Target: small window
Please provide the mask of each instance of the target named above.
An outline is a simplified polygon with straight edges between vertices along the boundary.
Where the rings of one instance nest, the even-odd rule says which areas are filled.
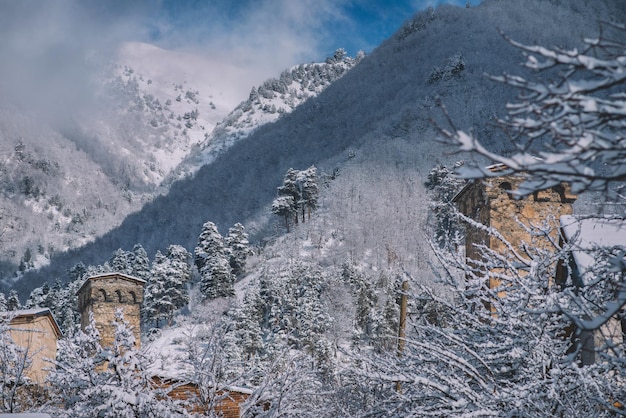
[[[103,301],[107,302],[108,300],[106,292],[104,289],[98,289],[98,291],[100,294],[100,299]]]
[[[133,291],[129,291],[129,293],[131,297],[131,299],[133,303],[137,303],[137,297],[135,292]]]
[[[115,292],[117,296],[118,300],[118,302],[122,303],[123,301],[122,294],[120,290],[116,290]]]
[[[512,190],[512,186],[510,182],[501,182],[499,186],[507,195],[509,199],[513,199],[513,194],[509,192]]]

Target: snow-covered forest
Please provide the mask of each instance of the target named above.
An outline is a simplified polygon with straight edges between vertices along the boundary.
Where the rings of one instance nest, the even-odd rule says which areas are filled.
[[[49,307],[64,333],[49,381],[48,397],[32,395],[26,408],[12,389],[24,382],[23,367],[29,357],[9,336],[6,321],[0,321],[1,410],[47,412],[55,416],[204,416],[151,382],[155,374],[192,382],[203,388],[195,402],[211,411],[225,390],[245,390],[249,397],[241,406],[241,416],[294,417],[521,416],[598,417],[626,415],[624,320],[626,259],[624,181],[626,50],[626,13],[619,0],[600,2],[537,0],[522,2],[487,0],[475,8],[440,7],[418,13],[370,55],[348,62],[351,68],[314,97],[282,114],[274,103],[256,101],[260,97],[272,100],[301,70],[297,68],[252,91],[250,100],[278,118],[250,132],[251,122],[240,118],[251,102],[244,102],[224,121],[220,150],[187,159],[188,177],[168,184],[169,191],[129,216],[117,228],[88,245],[52,259],[50,266],[28,272],[0,297],[0,310]],[[504,232],[458,213],[452,201],[468,180],[499,175],[526,176],[519,189],[510,191],[511,198],[526,198],[566,182],[578,195],[566,240],[548,223],[519,225],[531,238],[529,242],[509,243]],[[76,293],[87,277],[106,272],[120,272],[146,281],[141,314],[142,348],[137,351],[127,321],[119,316],[113,349],[101,348],[94,324],[81,331]],[[608,244],[609,232],[584,246],[580,237],[585,221],[601,214],[617,240]],[[471,227],[483,231],[489,241],[472,243],[478,258],[468,260],[461,249]],[[584,253],[591,256],[584,269],[573,261]],[[347,59],[340,50],[327,64]],[[496,163],[505,168],[499,171],[484,168]],[[194,172],[193,161],[206,164]],[[240,122],[240,133],[228,130]]]

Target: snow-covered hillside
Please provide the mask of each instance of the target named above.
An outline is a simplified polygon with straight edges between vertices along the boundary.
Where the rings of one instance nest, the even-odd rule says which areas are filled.
[[[445,163],[456,157],[447,154],[438,141],[432,117],[445,124],[438,103],[444,103],[458,127],[472,127],[477,135],[502,148],[509,142],[492,129],[494,117],[498,116],[507,103],[515,100],[515,92],[487,79],[483,74],[528,74],[519,66],[520,56],[497,32],[498,27],[518,41],[571,48],[578,46],[583,37],[594,36],[597,30],[596,16],[616,16],[618,8],[613,4],[576,2],[564,4],[548,0],[533,0],[523,4],[493,0],[474,8],[443,7],[418,14],[394,35],[321,93],[275,121],[256,128],[252,134],[237,141],[194,175],[173,183],[169,191],[129,216],[103,239],[78,251],[59,256],[53,265],[36,273],[21,292],[27,296],[31,288],[50,278],[64,277],[66,269],[78,262],[100,264],[117,248],[130,249],[138,242],[151,255],[171,244],[178,244],[192,250],[204,222],[213,221],[222,231],[239,222],[247,226],[252,239],[257,241],[266,240],[278,231],[269,208],[287,168],[305,169],[314,163],[319,173],[331,176],[341,175],[342,168],[355,154],[381,156],[380,145],[396,139],[405,140],[416,157],[415,168],[425,181],[427,174],[436,163]],[[384,172],[395,158],[386,158],[386,163],[363,168]],[[241,123],[248,119],[243,110]],[[381,239],[369,233],[368,239]],[[373,206],[363,201],[362,208]],[[363,229],[369,224],[354,226]],[[412,228],[419,229],[417,222]]]
[[[94,103],[59,120],[5,102],[0,108],[0,149],[4,150],[1,162],[0,200],[4,222],[0,235],[3,244],[0,256],[0,277],[13,278],[15,270],[24,271],[45,265],[54,254],[76,248],[94,240],[116,226],[129,214],[161,194],[167,193],[172,181],[195,172],[219,153],[263,124],[276,120],[281,114],[290,112],[301,103],[318,94],[358,62],[339,51],[325,63],[297,66],[251,90],[256,93],[242,102],[252,87],[245,81],[246,74],[234,65],[194,54],[167,50],[143,43],[126,43],[119,51],[115,63],[99,74]]]
[[[222,152],[232,146],[235,142],[248,136],[256,129],[268,123],[276,121],[280,116],[291,112],[298,106],[307,100],[318,95],[332,83],[341,77],[362,59],[364,55],[360,54],[355,58],[347,56],[345,50],[340,49],[322,63],[301,64],[283,72],[279,78],[272,78],[260,85],[252,88],[247,99],[239,104],[222,120],[217,124],[215,128],[189,155],[177,168],[170,179],[174,180],[194,173],[202,166],[210,163]]]

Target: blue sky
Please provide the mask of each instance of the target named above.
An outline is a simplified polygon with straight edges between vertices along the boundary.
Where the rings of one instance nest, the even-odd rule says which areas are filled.
[[[352,57],[360,50],[369,52],[392,34],[417,11],[445,3],[465,6],[467,0],[237,0],[183,0],[163,0],[147,22],[149,41],[171,48],[221,48],[226,48],[233,42],[254,45],[262,50],[270,45],[274,48],[281,46],[288,49],[299,46],[305,60],[318,60],[330,55],[339,47],[344,47]],[[470,0],[471,5],[479,4],[479,0]]]
[[[14,95],[28,102],[41,103],[46,96],[56,109],[56,97],[67,96],[67,102],[81,103],[103,64],[110,63],[120,44],[129,41],[148,42],[167,49],[185,50],[234,66],[246,73],[246,84],[253,85],[280,74],[283,70],[297,64],[323,60],[339,48],[345,48],[352,57],[360,50],[369,52],[391,35],[408,19],[418,11],[447,2],[465,8],[466,0],[0,0],[0,94]],[[471,0],[473,6],[481,0]]]

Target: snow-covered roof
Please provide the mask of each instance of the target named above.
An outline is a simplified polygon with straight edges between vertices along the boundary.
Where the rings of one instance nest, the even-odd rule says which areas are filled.
[[[62,333],[59,326],[54,317],[54,316],[49,308],[35,308],[31,309],[19,310],[0,312],[0,317],[9,318],[13,321],[18,320],[21,318],[48,316],[50,319],[53,328],[58,338],[62,338]]]
[[[577,265],[581,271],[585,271],[591,267],[595,261],[593,250],[602,247],[624,246],[626,249],[626,219],[622,219],[607,217],[590,217],[580,218],[570,215],[565,215],[560,218],[561,226],[565,239],[574,246],[572,254]]]
[[[153,362],[148,370],[153,376],[165,379],[169,379],[179,381],[189,381],[189,383],[194,383],[190,378],[194,373],[192,366],[186,360],[189,356],[187,342],[190,338],[195,338],[202,329],[202,325],[188,325],[186,326],[175,326],[161,330],[161,335],[153,341],[143,345],[147,355],[153,358]],[[220,388],[225,390],[247,394],[254,392],[248,388],[229,385]]]
[[[17,310],[10,311],[4,312],[0,312],[0,316],[6,317],[7,316],[37,316],[51,312],[49,308],[31,308],[33,309]]]
[[[188,374],[192,371],[188,363],[184,361],[186,354],[185,340],[195,335],[196,331],[194,327],[173,327],[161,330],[161,335],[154,340],[144,345],[147,354],[154,358],[149,370],[153,375],[165,378],[179,379]]]
[[[129,281],[132,281],[139,284],[145,285],[146,280],[129,275],[124,273],[116,272],[107,272],[91,276],[85,280],[81,287],[77,290],[76,294],[78,295],[88,283],[98,280],[110,278],[118,278]]]
[[[96,275],[90,276],[87,280],[106,278],[113,276],[119,276],[119,277],[131,280],[142,283],[146,283],[146,280],[130,275],[125,273],[117,272],[107,272],[105,273],[101,273]]]

